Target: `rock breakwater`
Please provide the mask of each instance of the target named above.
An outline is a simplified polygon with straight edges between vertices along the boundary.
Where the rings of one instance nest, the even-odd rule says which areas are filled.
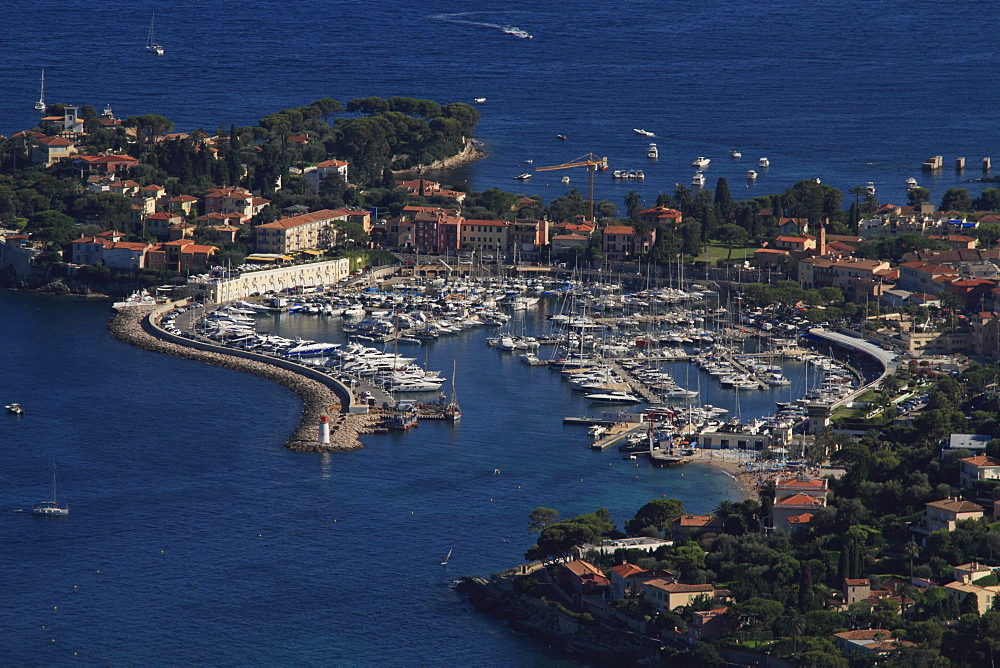
[[[370,432],[376,417],[371,415],[342,413],[341,402],[334,391],[319,381],[307,378],[295,372],[277,367],[264,361],[253,360],[211,351],[202,350],[158,338],[143,328],[143,321],[152,309],[145,307],[122,308],[111,320],[108,327],[114,337],[126,343],[151,351],[253,374],[280,384],[294,391],[303,400],[303,410],[300,424],[285,444],[286,448],[298,451],[329,452],[354,450],[363,447],[357,436]],[[322,416],[327,416],[331,424],[329,445],[318,442],[318,425]]]

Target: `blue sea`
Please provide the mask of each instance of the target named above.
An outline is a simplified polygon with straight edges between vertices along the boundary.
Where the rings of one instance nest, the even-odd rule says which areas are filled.
[[[0,292],[0,402],[21,401],[28,415],[0,419],[0,663],[321,663],[328,664],[553,665],[561,655],[474,611],[448,587],[461,574],[483,575],[516,563],[531,542],[525,516],[536,505],[555,507],[566,516],[607,506],[620,526],[642,503],[665,494],[702,513],[734,494],[725,475],[711,469],[658,470],[587,450],[584,430],[561,425],[562,416],[589,410],[546,369],[532,369],[484,345],[485,331],[462,334],[428,347],[428,363],[448,375],[458,359],[458,389],[466,417],[458,427],[427,422],[408,434],[370,437],[359,452],[326,456],[285,452],[281,445],[298,421],[301,404],[290,391],[250,376],[149,353],[118,343],[107,334],[108,304]],[[119,116],[161,112],[183,130],[253,123],[268,112],[330,96],[345,102],[355,97],[405,95],[448,102],[487,97],[477,132],[490,156],[451,175],[478,188],[513,188],[527,158],[537,166],[560,163],[590,152],[608,156],[614,169],[642,168],[646,182],[621,184],[599,176],[597,196],[618,202],[634,187],[647,202],[689,180],[695,156],[712,157],[708,184],[723,175],[733,188],[762,155],[773,164],[745,194],[777,193],[801,179],[817,177],[844,190],[874,180],[880,201],[903,201],[905,179],[914,175],[938,200],[948,186],[970,187],[982,156],[1000,157],[996,127],[998,45],[982,29],[997,22],[998,5],[961,2],[732,2],[503,3],[349,2],[104,2],[7,0],[0,9],[0,133],[32,126],[40,69],[46,68],[47,100],[113,107]],[[18,511],[49,495],[53,460],[59,469],[59,495],[73,510],[69,518],[44,521]],[[556,172],[517,187],[548,199],[565,191]],[[787,391],[745,396],[744,414],[764,413]],[[651,164],[635,127],[656,132],[661,158]],[[163,58],[142,53],[152,10]],[[923,158],[941,154],[949,166],[933,178],[918,171]],[[318,319],[273,323],[286,331],[325,329]],[[959,154],[973,163],[963,176],[949,167]],[[531,41],[503,33],[507,24],[527,30]],[[729,148],[741,148],[744,161],[731,163]],[[566,172],[581,187],[586,175]]]
[[[252,124],[268,113],[328,96],[345,102],[356,97],[405,95],[449,102],[485,97],[477,133],[489,152],[489,158],[441,177],[447,181],[466,180],[476,189],[499,187],[553,198],[565,192],[561,176],[586,192],[586,174],[582,169],[539,173],[526,185],[513,180],[530,158],[535,166],[561,164],[590,152],[609,158],[612,169],[644,169],[645,182],[615,182],[610,174],[597,175],[596,196],[622,206],[623,195],[634,188],[649,205],[659,192],[690,184],[695,156],[713,159],[706,173],[708,188],[724,175],[735,197],[779,193],[801,179],[817,178],[844,191],[873,181],[880,202],[905,203],[905,180],[911,176],[930,189],[936,203],[949,186],[981,191],[981,157],[1000,159],[998,134],[1000,44],[985,27],[1000,22],[1000,5],[953,0],[902,3],[885,0],[777,1],[735,4],[729,0],[536,3],[358,1],[300,2],[193,0],[184,3],[56,0],[44,6],[73,30],[28,28],[19,17],[35,16],[40,6],[27,0],[6,0],[0,8],[0,132],[8,134],[34,124],[40,69],[46,68],[46,100],[112,107],[119,116],[160,112],[182,130]],[[154,9],[157,39],[167,50],[162,58],[142,51]],[[936,154],[945,157],[945,168],[935,175],[920,173],[921,161]],[[753,184],[744,177],[762,156],[772,163]],[[513,25],[533,35],[530,41],[502,32]],[[645,158],[649,140],[659,145],[658,161]],[[955,157],[969,159],[965,173],[954,171]],[[633,133],[633,127],[657,133],[654,141]],[[733,147],[742,150],[742,161],[728,157]]]

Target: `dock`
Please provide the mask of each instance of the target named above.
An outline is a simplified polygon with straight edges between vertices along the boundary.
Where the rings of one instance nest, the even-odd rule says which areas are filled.
[[[590,449],[600,450],[604,450],[617,444],[628,437],[632,435],[646,430],[647,426],[643,424],[622,423],[618,423],[611,426],[603,437],[590,445]]]
[[[635,379],[632,375],[622,368],[616,360],[609,360],[609,367],[625,381],[634,393],[642,397],[650,406],[659,405],[663,403],[660,397],[647,386],[643,383]]]

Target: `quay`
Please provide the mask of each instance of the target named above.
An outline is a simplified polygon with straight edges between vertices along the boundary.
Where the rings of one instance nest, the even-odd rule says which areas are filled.
[[[298,363],[175,336],[158,327],[159,318],[168,311],[187,304],[183,301],[157,307],[137,306],[119,309],[107,326],[114,337],[126,343],[151,351],[253,374],[281,384],[296,393],[304,401],[300,425],[285,443],[285,447],[292,450],[322,452],[347,451],[364,447],[357,437],[372,432],[376,416],[367,414],[367,407],[357,403],[351,390],[336,380]],[[319,425],[321,417],[328,417],[330,426],[330,443],[319,443]]]
[[[632,435],[644,431],[647,427],[643,424],[636,425],[631,423],[618,423],[611,426],[605,436],[590,445],[590,449],[600,450],[604,450],[617,444]]]

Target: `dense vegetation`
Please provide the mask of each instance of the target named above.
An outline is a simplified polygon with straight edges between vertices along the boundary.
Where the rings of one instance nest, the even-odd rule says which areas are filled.
[[[914,541],[906,525],[917,520],[926,503],[957,495],[982,503],[1000,499],[1000,481],[982,481],[974,489],[958,490],[959,459],[970,455],[964,450],[941,458],[939,441],[954,432],[992,434],[987,454],[1000,457],[1000,401],[993,383],[1000,373],[1000,365],[972,365],[961,376],[941,378],[931,386],[927,407],[909,426],[889,423],[858,440],[823,433],[806,456],[817,461],[827,458],[845,469],[843,477],[830,479],[829,505],[815,514],[809,528],[791,535],[783,532],[761,533],[759,529],[769,514],[774,488],[764,486],[758,499],[720,503],[714,514],[724,520],[720,530],[702,531],[651,554],[633,550],[605,556],[592,552],[585,557],[605,569],[626,559],[642,568],[670,570],[688,584],[711,583],[732,593],[735,603],[730,605],[742,623],[720,642],[724,646],[758,648],[802,666],[848,666],[833,646],[830,633],[857,628],[886,628],[898,638],[917,643],[883,660],[882,666],[989,666],[995,650],[1000,649],[1000,611],[990,611],[981,616],[972,607],[957,605],[942,586],[933,585],[922,591],[910,584],[911,576],[945,584],[951,580],[951,566],[973,561],[1000,568],[1000,523],[978,520],[960,521],[954,531],[939,530],[929,535],[924,546]],[[657,498],[639,509],[619,532],[603,509],[559,522],[556,510],[540,508],[532,513],[531,528],[540,533],[527,558],[559,558],[577,545],[625,535],[669,537],[672,520],[684,512],[680,500]],[[906,605],[901,611],[898,600],[855,603],[843,608],[831,604],[845,578],[869,578],[874,586],[893,586]],[[662,627],[684,629],[695,611],[726,604],[703,599],[675,613],[661,614]],[[652,607],[640,601],[622,602],[620,609],[641,619],[658,619]],[[886,387],[887,396],[915,382],[915,375],[905,368]],[[996,574],[976,582],[981,585],[997,584]]]

